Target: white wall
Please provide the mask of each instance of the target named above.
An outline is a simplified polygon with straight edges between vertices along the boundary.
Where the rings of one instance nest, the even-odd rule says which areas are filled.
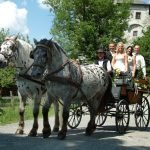
[[[132,42],[135,38],[140,37],[143,35],[143,30],[146,30],[147,28],[150,24],[149,6],[150,5],[139,5],[133,4],[130,9],[131,13],[129,20],[129,26],[127,31],[125,31],[125,36],[123,37],[127,39],[127,43],[130,43],[128,44],[132,43]],[[141,12],[141,19],[136,19],[136,12]],[[133,32],[136,31],[138,32],[137,36],[133,36]]]

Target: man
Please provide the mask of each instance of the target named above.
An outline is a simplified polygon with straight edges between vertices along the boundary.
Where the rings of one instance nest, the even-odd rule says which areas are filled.
[[[108,59],[109,59],[111,63],[113,57],[116,52],[115,51],[116,47],[115,43],[111,42],[110,44],[109,42],[109,49],[106,53],[107,60]]]
[[[103,48],[99,48],[97,51],[97,61],[96,59],[95,64],[97,64],[102,67],[109,73],[110,73],[110,76],[112,72],[112,68],[109,60],[105,58],[105,52]]]
[[[136,58],[136,72],[135,77],[138,77],[138,75],[140,71],[141,70],[142,70],[143,76],[143,77],[146,81],[146,65],[144,57],[140,54],[139,55],[140,51],[140,45],[135,45],[134,47],[134,51]]]

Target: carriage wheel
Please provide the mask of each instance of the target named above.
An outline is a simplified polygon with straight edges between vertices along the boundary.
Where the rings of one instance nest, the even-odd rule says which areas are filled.
[[[148,100],[145,96],[142,96],[142,99],[141,104],[137,103],[136,105],[135,112],[135,122],[137,127],[142,130],[147,128],[149,124],[150,116],[150,106]]]
[[[104,124],[107,118],[107,112],[103,112],[99,113],[96,117],[95,122],[96,126],[100,127],[101,126]]]
[[[68,121],[68,125],[71,129],[75,129],[80,123],[82,118],[82,106],[79,104],[71,104],[70,108]]]
[[[116,124],[116,128],[118,132],[122,134],[125,133],[129,124],[130,114],[129,110],[129,106],[127,102],[128,101],[122,100],[120,100],[118,104],[117,102],[116,111],[116,119],[115,117]]]

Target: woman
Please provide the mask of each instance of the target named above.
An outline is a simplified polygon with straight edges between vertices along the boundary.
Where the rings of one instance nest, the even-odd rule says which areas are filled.
[[[112,66],[114,70],[119,70],[119,71],[124,73],[128,71],[128,58],[126,53],[124,53],[124,44],[121,42],[120,42],[117,44],[116,53],[113,57],[112,62]]]
[[[135,77],[136,67],[136,56],[133,56],[133,47],[132,46],[128,46],[126,50],[126,54],[128,55],[128,69],[130,73],[131,73],[133,78]]]

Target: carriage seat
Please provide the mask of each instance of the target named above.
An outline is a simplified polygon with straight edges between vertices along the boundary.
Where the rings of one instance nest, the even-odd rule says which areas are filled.
[[[131,74],[121,74],[121,75],[115,78],[113,82],[112,91],[112,93],[115,99],[118,100],[119,100],[121,96],[124,96],[125,98],[126,94],[126,90],[130,90],[128,89],[132,90],[134,87],[134,86]]]

